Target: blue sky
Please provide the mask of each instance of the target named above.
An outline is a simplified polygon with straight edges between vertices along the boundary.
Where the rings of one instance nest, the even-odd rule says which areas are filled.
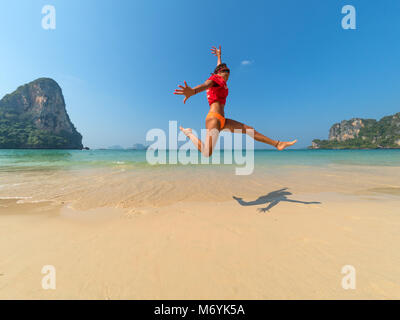
[[[399,0],[371,1],[302,0],[260,1],[147,1],[116,0],[110,1],[80,0],[2,0],[0,10],[0,96],[10,93],[20,85],[41,77],[53,77],[62,87],[70,117],[84,137],[84,145],[95,148],[119,144],[127,148],[137,142],[143,143],[148,130],[154,128],[168,129],[168,120],[177,120],[180,125],[198,130],[204,127],[205,117],[209,107],[204,93],[191,98],[184,106],[181,97],[172,94],[177,85],[185,80],[194,87],[206,80],[217,63],[209,50],[212,45],[222,45],[223,59],[231,68],[230,91],[226,107],[226,116],[253,126],[259,131],[275,139],[299,139],[298,147],[307,147],[313,138],[327,138],[330,126],[336,122],[354,117],[377,118],[400,111],[400,18],[400,4]],[[344,30],[341,26],[341,8],[348,4],[355,6],[357,13],[357,30]],[[56,30],[45,30],[41,28],[42,8],[46,3],[56,7]],[[248,66],[241,63],[246,60],[251,62]]]

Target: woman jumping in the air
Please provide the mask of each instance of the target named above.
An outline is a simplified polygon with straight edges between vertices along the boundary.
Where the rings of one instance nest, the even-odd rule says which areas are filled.
[[[273,140],[261,134],[249,126],[234,120],[225,118],[224,108],[228,94],[227,80],[229,79],[230,71],[226,64],[221,62],[221,45],[219,49],[212,47],[211,52],[219,59],[216,67],[211,77],[202,84],[192,88],[187,85],[186,81],[184,81],[184,86],[179,85],[180,89],[176,89],[174,94],[182,95],[186,96],[183,101],[185,103],[188,98],[207,89],[207,96],[210,107],[210,110],[206,118],[207,135],[204,143],[193,134],[190,128],[185,129],[180,126],[180,129],[195,145],[202,154],[207,157],[211,155],[217,140],[220,130],[228,130],[235,133],[239,132],[250,135],[256,140],[273,146],[279,150],[282,150],[296,143],[297,139],[289,142]]]

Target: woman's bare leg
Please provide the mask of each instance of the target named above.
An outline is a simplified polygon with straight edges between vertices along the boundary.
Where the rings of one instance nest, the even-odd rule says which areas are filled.
[[[273,146],[279,150],[282,150],[289,146],[294,145],[297,141],[298,140],[288,141],[279,141],[271,139],[268,137],[260,133],[253,128],[249,126],[234,120],[230,119],[226,119],[224,130],[226,129],[232,132],[240,130],[242,134],[246,134],[250,133],[246,130],[254,130],[254,136],[253,138],[257,141],[265,143],[270,145]]]
[[[188,128],[185,129],[181,126],[180,129],[186,136],[190,138],[190,139],[201,153],[206,157],[210,157],[216,144],[219,135],[220,127],[219,120],[211,118],[206,120],[206,124],[207,132],[206,137],[204,143],[192,133],[192,129]]]

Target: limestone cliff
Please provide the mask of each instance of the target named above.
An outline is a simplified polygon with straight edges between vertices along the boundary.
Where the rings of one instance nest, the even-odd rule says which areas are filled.
[[[386,116],[378,121],[374,119],[368,119],[354,118],[350,120],[345,120],[332,126],[329,132],[329,140],[321,140],[317,139],[313,140],[311,148],[314,149],[340,149],[385,148],[400,148],[400,113],[390,116]]]
[[[61,88],[53,79],[45,78],[41,78],[21,86],[12,93],[5,96],[0,102],[0,148],[35,148],[68,149],[82,149],[82,137],[75,127],[72,123],[67,113],[64,99]]]
[[[344,120],[340,123],[334,124],[331,128],[329,132],[329,140],[332,141],[332,140],[343,141],[350,139],[353,139],[357,137],[359,133],[361,128],[365,126],[363,119],[355,118],[354,119],[348,120]]]

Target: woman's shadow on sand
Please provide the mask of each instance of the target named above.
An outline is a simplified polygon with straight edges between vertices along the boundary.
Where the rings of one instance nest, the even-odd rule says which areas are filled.
[[[233,196],[233,197],[240,205],[245,206],[251,206],[267,204],[268,202],[268,207],[256,209],[261,212],[267,212],[282,201],[289,202],[307,204],[319,204],[322,202],[309,202],[297,200],[289,199],[286,197],[293,194],[289,191],[285,191],[289,188],[282,188],[282,189],[271,192],[252,201],[245,201],[241,198]]]

